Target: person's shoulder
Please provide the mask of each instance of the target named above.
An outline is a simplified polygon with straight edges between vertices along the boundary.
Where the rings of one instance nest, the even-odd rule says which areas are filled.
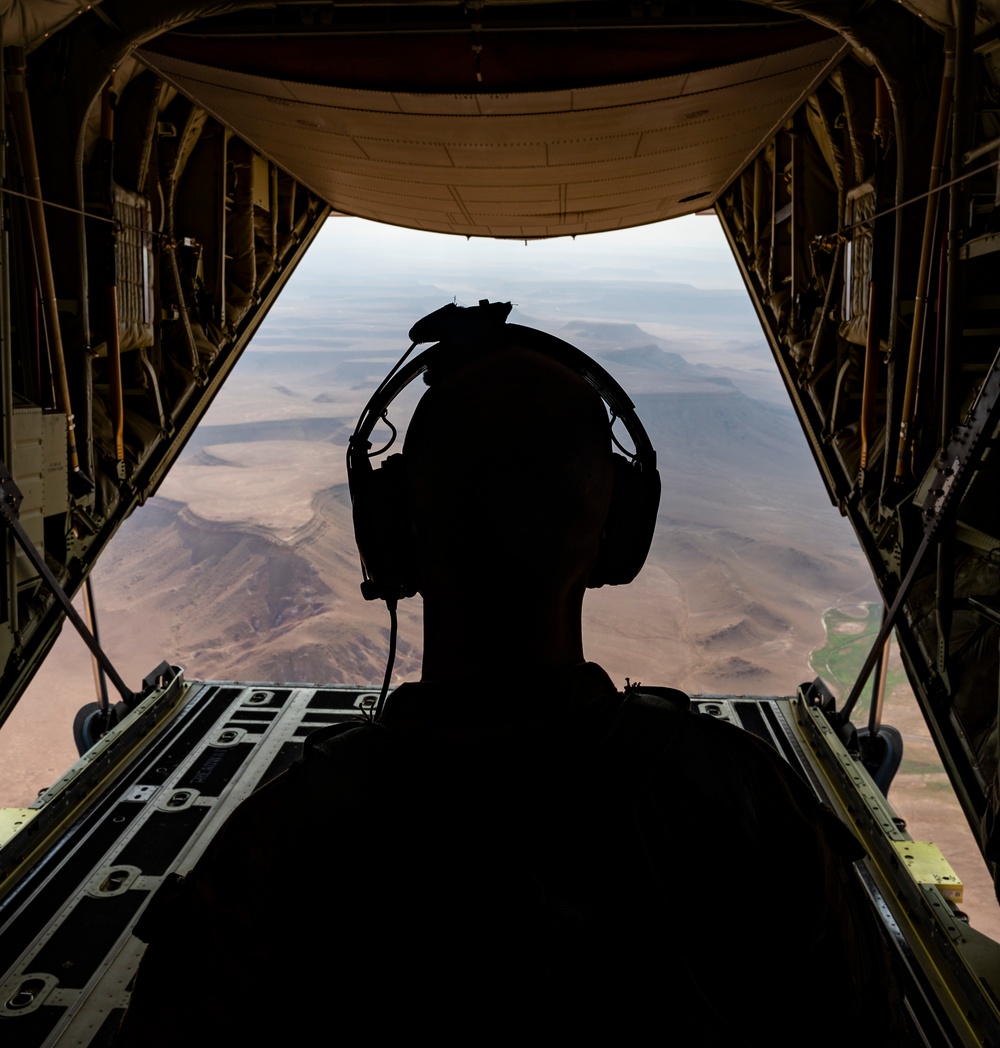
[[[688,718],[681,744],[684,751],[683,760],[689,764],[702,766],[731,784],[730,788],[736,789],[742,786],[750,798],[780,793],[784,799],[798,807],[811,809],[818,804],[815,795],[800,773],[792,767],[771,741],[765,739],[743,727],[704,711]]]
[[[714,768],[724,768],[731,774],[747,774],[757,776],[774,776],[786,783],[796,793],[803,791],[810,796],[814,796],[799,773],[791,766],[772,741],[765,739],[744,727],[712,712],[697,711],[692,707],[683,722],[673,750],[683,750],[683,758],[688,762],[701,763]]]
[[[671,759],[708,765],[757,765],[775,770],[781,776],[790,768],[772,744],[721,717],[695,710],[689,695],[677,689],[639,685],[626,690],[618,730],[620,737],[652,749],[663,747],[670,749]]]
[[[306,737],[300,759],[285,770],[257,787],[230,813],[210,844],[197,870],[199,883],[226,883],[234,870],[250,860],[260,868],[274,865],[273,853],[281,848],[283,838],[294,836],[322,797],[328,803],[331,776],[336,775],[346,781],[352,781],[351,769],[365,765],[367,751],[376,744],[377,732],[368,723],[349,721],[319,730]]]
[[[349,761],[362,758],[364,754],[378,747],[382,740],[383,733],[375,722],[361,718],[352,718],[313,731],[304,739],[301,763],[307,765],[332,759]]]
[[[771,742],[732,722],[706,712],[695,712],[687,696],[672,689],[643,689],[630,704],[634,723],[653,740],[659,735],[667,742],[649,766],[647,784],[662,797],[686,796],[690,805],[703,813],[724,813],[743,825],[755,825],[758,832],[771,832],[784,838],[793,832],[825,838],[827,848],[851,860],[864,854],[855,837],[819,798],[798,769],[794,768]]]

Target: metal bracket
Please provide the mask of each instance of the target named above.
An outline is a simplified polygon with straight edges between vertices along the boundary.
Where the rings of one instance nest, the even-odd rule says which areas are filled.
[[[18,519],[20,506],[23,501],[23,495],[4,463],[0,460],[0,511],[6,521],[8,514],[12,514],[14,519]]]

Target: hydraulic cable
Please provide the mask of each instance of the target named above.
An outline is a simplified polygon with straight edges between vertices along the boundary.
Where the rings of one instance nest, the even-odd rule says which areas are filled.
[[[913,437],[914,409],[917,393],[917,383],[924,330],[924,319],[927,303],[927,291],[932,258],[934,234],[937,217],[938,195],[934,193],[927,198],[908,359],[899,430],[895,472],[895,480],[900,483],[907,475],[907,457]],[[929,180],[929,192],[937,189],[940,183],[948,128],[948,118],[952,102],[952,88],[954,80],[954,36],[950,32],[945,39],[944,63]]]
[[[124,457],[124,412],[117,288],[117,227],[112,223],[105,245],[107,272],[106,298],[107,302],[107,355],[110,411],[115,447],[115,460],[118,479],[124,481],[126,473]],[[104,170],[103,189],[107,195],[107,205],[110,215],[114,215],[113,158],[114,128],[114,99],[110,78],[102,90],[101,101],[100,144],[103,154]]]
[[[876,267],[876,249],[882,238],[878,235],[883,219],[872,224],[871,249],[869,260],[869,289],[860,428],[861,443],[859,464],[862,475],[867,470],[876,426],[875,413],[881,345],[879,314],[885,294],[885,288],[880,290]],[[871,180],[874,214],[878,215],[884,176],[884,159],[891,136],[892,117],[891,101],[884,80],[879,76],[875,82],[875,119],[872,132],[877,144],[873,176]],[[827,316],[827,307],[825,303],[823,316]]]

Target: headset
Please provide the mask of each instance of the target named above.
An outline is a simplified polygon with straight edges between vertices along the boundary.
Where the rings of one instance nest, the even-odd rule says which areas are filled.
[[[533,328],[505,323],[513,305],[482,300],[476,307],[461,307],[451,303],[419,320],[408,333],[413,342],[372,395],[361,414],[348,446],[347,467],[355,530],[363,575],[362,592],[366,600],[384,599],[394,616],[396,601],[416,594],[420,581],[411,528],[403,455],[387,455],[377,470],[370,461],[385,454],[396,438],[396,429],[388,419],[388,408],[403,389],[419,375],[455,372],[477,355],[517,346],[556,360],[584,378],[599,394],[610,413],[609,436],[622,454],[613,454],[613,491],[598,558],[587,585],[593,587],[631,583],[645,562],[652,538],[661,489],[655,451],[625,391],[604,369],[582,351],[558,338]],[[373,452],[370,436],[381,420],[392,432],[388,444]],[[611,428],[616,420],[621,420],[635,449],[630,453],[615,438]],[[436,343],[408,361],[416,345]]]

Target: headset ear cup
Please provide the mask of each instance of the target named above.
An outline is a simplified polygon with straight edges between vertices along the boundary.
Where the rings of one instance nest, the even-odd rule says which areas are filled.
[[[378,469],[373,469],[367,459],[358,466],[351,478],[355,535],[367,579],[361,586],[366,599],[388,599],[414,596],[418,588],[415,551],[410,519],[403,455],[397,454],[386,457]]]
[[[598,560],[588,582],[588,587],[598,588],[604,585],[619,585],[631,583],[641,569],[648,553],[654,531],[661,490],[660,476],[657,470],[644,469],[620,455],[613,455],[613,486],[612,497]]]

